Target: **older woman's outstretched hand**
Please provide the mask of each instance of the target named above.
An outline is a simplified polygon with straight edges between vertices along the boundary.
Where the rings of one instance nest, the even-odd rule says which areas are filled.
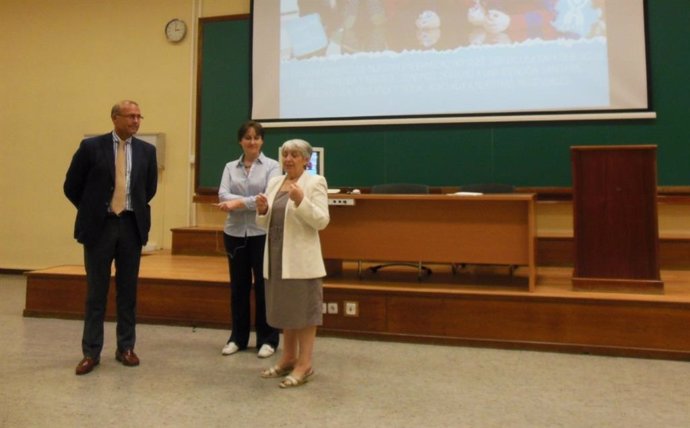
[[[257,213],[261,215],[265,215],[268,211],[268,202],[265,194],[261,193],[256,196],[255,200]]]

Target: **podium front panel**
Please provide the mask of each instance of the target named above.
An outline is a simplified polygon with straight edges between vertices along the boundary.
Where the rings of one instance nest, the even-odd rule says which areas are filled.
[[[573,179],[573,202],[575,265],[573,281],[576,288],[655,289],[662,287],[659,270],[658,245],[656,146],[582,146],[571,148]]]

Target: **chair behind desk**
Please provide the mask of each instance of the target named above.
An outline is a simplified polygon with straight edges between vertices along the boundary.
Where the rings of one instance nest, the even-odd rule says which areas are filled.
[[[485,194],[492,194],[511,193],[515,193],[515,186],[507,184],[497,183],[479,183],[475,184],[464,185],[460,186],[460,192],[473,192]]]
[[[389,183],[371,186],[370,194],[426,194],[430,193],[429,186],[423,184],[411,183]],[[421,280],[423,271],[427,276],[431,274],[432,270],[426,266],[422,265],[421,260],[417,263],[394,263],[380,264],[366,269],[374,273],[383,268],[389,266],[407,266],[416,268],[418,272],[418,280]],[[358,262],[358,273],[361,277],[361,259]]]
[[[381,184],[372,186],[370,192],[372,194],[426,194],[430,193],[429,186],[421,184],[409,183],[390,183],[386,184]]]

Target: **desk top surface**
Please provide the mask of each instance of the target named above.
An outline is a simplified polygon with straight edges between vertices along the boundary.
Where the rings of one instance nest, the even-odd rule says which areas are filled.
[[[329,194],[329,199],[343,199],[366,200],[420,200],[437,201],[441,200],[486,201],[534,201],[537,194],[531,193],[495,194],[468,195],[464,194],[351,194],[339,193],[337,194]]]

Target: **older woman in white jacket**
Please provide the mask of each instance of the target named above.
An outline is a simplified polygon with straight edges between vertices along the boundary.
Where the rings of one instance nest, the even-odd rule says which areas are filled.
[[[305,140],[293,139],[284,143],[280,148],[285,176],[275,177],[270,180],[265,194],[258,195],[256,199],[257,213],[256,224],[267,230],[263,273],[266,280],[266,305],[267,321],[271,326],[284,329],[284,350],[278,363],[262,372],[261,376],[265,378],[287,377],[279,384],[282,389],[303,385],[313,373],[312,358],[317,326],[322,324],[322,279],[326,274],[318,232],[329,224],[327,185],[325,177],[304,173],[312,154],[312,147]]]

